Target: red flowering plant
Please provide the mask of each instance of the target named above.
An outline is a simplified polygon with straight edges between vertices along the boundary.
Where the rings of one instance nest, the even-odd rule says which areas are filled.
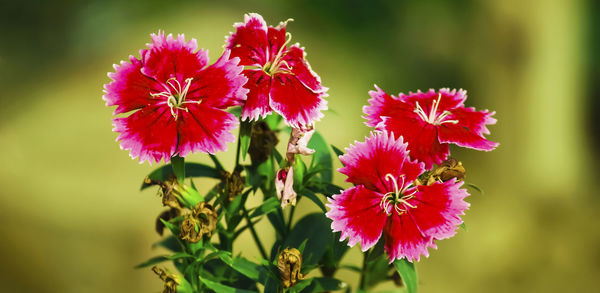
[[[327,143],[314,126],[327,108],[327,89],[307,62],[304,49],[297,44],[290,45],[291,35],[286,28],[288,21],[269,27],[259,14],[246,14],[244,23],[236,23],[232,34],[226,38],[225,49],[215,63],[210,64],[207,51],[199,50],[195,39],[186,41],[183,35],[152,34],[146,49],[115,66],[102,96],[108,106],[115,106],[113,124],[120,146],[140,162],[163,163],[143,180],[142,189],[157,185],[165,210],[156,218],[155,229],[161,236],[168,230],[168,235],[154,245],[167,249],[171,253],[152,258],[137,267],[150,267],[164,283],[164,292],[319,292],[353,288],[335,276],[340,268],[352,268],[360,273],[359,291],[367,291],[378,283],[392,280],[416,293],[417,281],[413,263],[428,255],[428,248],[436,248],[436,241],[452,237],[462,223],[461,216],[470,205],[464,200],[469,194],[464,187],[465,170],[460,162],[449,157],[448,143],[481,150],[491,150],[498,145],[484,138],[489,132],[485,125],[496,123],[492,113],[464,107],[465,92],[445,89],[393,97],[376,88],[364,110],[368,125],[376,128],[364,142],[357,142],[343,152]],[[346,251],[360,242],[365,260],[362,267],[339,264]],[[345,166],[339,169],[354,186],[344,189],[333,183],[333,160],[331,149]],[[233,168],[227,169],[214,154],[226,150],[229,142],[237,142]],[[255,225],[265,219],[270,223],[276,241],[266,248]],[[294,220],[295,205],[305,198],[320,210]],[[260,256],[248,257],[247,246],[238,246],[237,238],[246,231],[251,235]],[[213,164],[192,163],[185,157],[196,152],[207,154]],[[281,154],[276,147],[281,135],[287,135],[287,145]],[[251,197],[260,197],[259,204],[252,206],[246,201]],[[172,270],[158,264],[172,261]],[[206,191],[197,188],[198,179],[202,181]]]

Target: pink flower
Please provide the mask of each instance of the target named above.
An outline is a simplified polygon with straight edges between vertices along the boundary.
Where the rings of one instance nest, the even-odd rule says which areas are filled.
[[[377,243],[383,234],[385,241],[385,249],[392,263],[395,259],[406,258],[410,261],[419,260],[421,255],[428,256],[428,247],[436,248],[433,240],[449,238],[456,233],[457,225],[463,223],[459,216],[470,206],[463,200],[468,194],[466,190],[460,188],[463,183],[452,179],[443,183],[436,182],[428,186],[416,186],[412,184],[423,171],[423,164],[408,159],[407,143],[403,143],[402,138],[396,139],[385,132],[379,132],[368,137],[365,142],[358,142],[346,149],[347,153],[339,158],[345,166],[338,171],[348,176],[347,182],[352,182],[355,186],[345,190],[329,199],[327,217],[333,220],[331,227],[334,232],[341,231],[341,240],[348,238],[348,245],[353,246],[360,241],[362,250],[366,251]]]
[[[107,75],[113,80],[105,86],[103,98],[108,106],[117,106],[113,115],[130,113],[113,119],[114,131],[120,133],[118,137],[122,149],[130,150],[130,156],[134,158],[139,157],[140,161],[158,162],[162,159],[167,163],[173,155],[183,156],[196,151],[212,153],[226,149],[226,142],[232,142],[236,138],[229,132],[239,124],[235,116],[224,111],[227,107],[242,104],[248,90],[243,87],[247,80],[241,73],[243,66],[238,66],[239,58],[228,59],[230,52],[226,50],[216,63],[209,66],[208,51],[198,50],[195,38],[186,43],[183,35],[179,35],[175,39],[170,33],[167,37],[160,30],[158,35],[151,34],[152,42],[147,50],[141,50],[141,59],[130,56],[130,62],[123,61],[118,65],[114,65],[115,72]]]
[[[283,116],[287,124],[296,128],[309,125],[323,117],[321,111],[327,109],[327,101],[325,100],[327,88],[322,86],[319,76],[311,70],[310,66],[305,59],[304,49],[297,44],[287,47],[292,35],[286,32],[286,22],[282,22],[276,27],[268,26],[261,15],[252,13],[245,15],[245,23],[235,23],[236,31],[226,40],[226,49],[231,50],[231,55],[240,58],[240,64],[246,66],[244,74],[249,80],[246,86],[250,91],[243,107],[242,115],[243,119],[257,120],[260,116],[264,117],[273,111]]]
[[[370,91],[370,105],[363,107],[368,126],[387,131],[403,137],[408,144],[408,148],[411,157],[425,163],[426,169],[431,169],[434,163],[439,164],[448,158],[449,152],[449,143],[478,150],[491,151],[499,144],[485,139],[483,135],[490,133],[485,125],[496,124],[496,119],[490,117],[496,112],[478,111],[471,107],[467,108],[463,105],[466,98],[466,91],[460,90],[440,89],[438,93],[432,89],[426,93],[419,91],[406,95],[401,93],[398,97],[389,95],[375,85],[377,91]]]

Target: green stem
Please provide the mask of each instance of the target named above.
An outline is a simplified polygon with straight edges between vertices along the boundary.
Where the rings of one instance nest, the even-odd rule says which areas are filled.
[[[289,218],[288,216],[287,230],[288,235],[291,229],[293,217],[295,209],[295,205],[292,205],[290,209]]]
[[[241,135],[238,135],[237,148],[236,147],[235,163],[233,171],[235,172],[239,165],[240,152],[241,148]]]
[[[185,162],[184,158],[176,155],[171,158],[171,165],[173,172],[173,173],[176,177],[179,184],[183,185],[184,184],[185,176]]]
[[[360,278],[359,291],[363,291],[366,292],[367,288],[366,279],[368,271],[367,268],[367,262],[370,251],[371,250],[367,250],[364,254],[363,259],[363,265]]]
[[[268,257],[264,248],[257,234],[252,221],[251,220],[248,214],[248,212],[245,206],[242,206],[244,216],[247,222],[249,228],[259,250],[261,254],[264,259],[268,259]]]

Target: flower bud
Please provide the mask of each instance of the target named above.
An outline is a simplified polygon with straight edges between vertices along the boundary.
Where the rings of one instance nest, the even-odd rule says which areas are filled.
[[[271,130],[266,122],[262,121],[258,121],[253,124],[251,132],[251,138],[249,147],[248,152],[251,158],[252,162],[259,164],[267,160],[270,155],[271,155],[273,147],[277,145],[278,141],[276,134]]]
[[[302,256],[299,250],[295,248],[287,248],[280,253],[278,257],[277,266],[280,273],[280,277],[285,289],[295,285],[298,281],[307,278],[301,272],[302,260]]]
[[[296,199],[297,195],[293,188],[293,170],[292,166],[287,168],[284,168],[278,171],[275,180],[275,184],[277,196],[281,203],[282,208],[284,208],[290,204],[294,207],[296,203]]]
[[[179,285],[179,281],[178,281],[176,276],[167,272],[164,270],[153,265],[152,270],[153,272],[158,275],[161,280],[163,280],[165,286],[162,292],[163,293],[176,293],[177,291],[177,286]]]

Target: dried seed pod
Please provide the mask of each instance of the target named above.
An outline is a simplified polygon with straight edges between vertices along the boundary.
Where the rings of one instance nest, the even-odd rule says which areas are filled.
[[[267,160],[271,154],[274,146],[279,142],[275,133],[271,130],[266,122],[262,121],[258,121],[253,124],[251,132],[251,138],[249,147],[248,152],[251,158],[252,162],[259,164]]]
[[[302,256],[299,250],[295,248],[285,248],[279,255],[277,264],[280,275],[281,280],[285,288],[288,288],[295,285],[298,281],[307,278],[301,272],[302,260]]]
[[[164,270],[153,265],[152,270],[153,272],[158,275],[161,280],[163,280],[165,286],[162,292],[163,293],[176,293],[177,291],[177,286],[179,285],[179,281],[178,281],[176,276],[167,272]]]
[[[466,171],[461,162],[455,159],[451,158],[442,163],[441,165],[432,172],[427,182],[427,186],[435,182],[445,182],[455,177],[457,181],[465,179]]]
[[[209,203],[201,202],[188,214],[187,214],[181,224],[179,237],[183,240],[186,240],[193,243],[199,242],[205,234],[206,235],[210,236],[216,228],[217,220],[217,214],[214,208]]]
[[[202,235],[200,232],[200,221],[195,217],[191,214],[187,214],[181,224],[180,229],[179,237],[183,240],[193,243],[197,243],[202,239]]]
[[[237,170],[232,173],[225,171],[221,173],[222,180],[221,184],[221,188],[224,194],[228,196],[229,200],[232,200],[243,191],[245,184],[245,177],[240,176],[240,170]]]

